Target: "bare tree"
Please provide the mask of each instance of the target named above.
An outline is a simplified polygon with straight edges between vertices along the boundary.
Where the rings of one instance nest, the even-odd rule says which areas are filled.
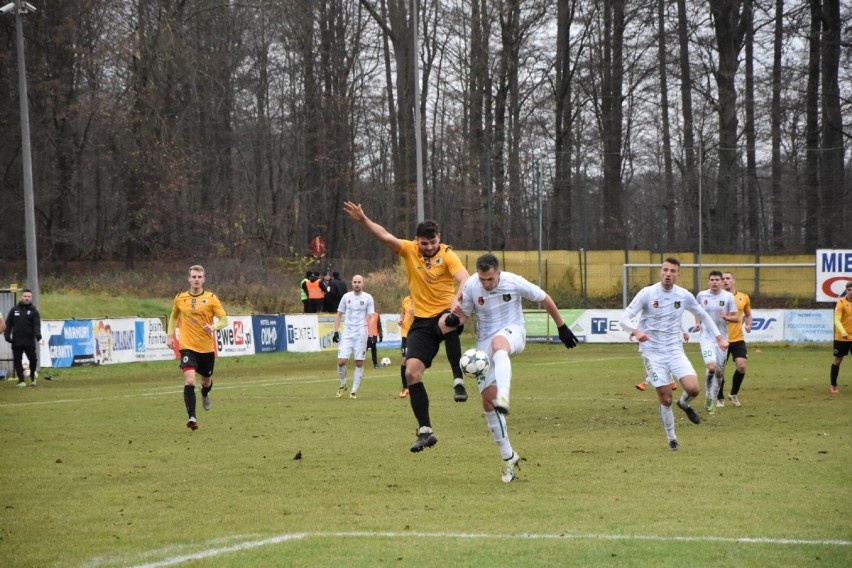
[[[719,146],[718,149],[719,161],[716,201],[715,207],[711,213],[713,217],[713,223],[708,224],[707,238],[714,246],[724,249],[730,246],[736,186],[739,178],[738,169],[738,129],[736,75],[739,64],[739,56],[751,12],[751,0],[709,0],[718,53],[718,67],[716,74],[718,93]]]
[[[840,0],[824,0],[822,11],[823,30],[821,48],[822,133],[821,142],[821,212],[823,232],[820,236],[820,242],[823,246],[834,247],[839,246],[850,235],[847,229],[848,215],[841,214],[842,208],[835,207],[839,195],[844,195],[844,170],[843,119],[838,78],[841,44]]]

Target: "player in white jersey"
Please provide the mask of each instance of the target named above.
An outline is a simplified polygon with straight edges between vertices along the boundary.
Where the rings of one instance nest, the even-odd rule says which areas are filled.
[[[491,253],[480,256],[476,261],[477,277],[468,278],[463,287],[460,305],[453,311],[463,324],[472,314],[476,313],[477,341],[476,348],[488,354],[491,364],[485,376],[476,378],[485,414],[486,422],[499,449],[504,463],[503,481],[508,483],[515,479],[515,469],[521,459],[510,444],[505,417],[509,412],[509,400],[512,371],[510,357],[520,353],[525,349],[526,335],[523,313],[522,299],[540,302],[557,326],[560,340],[570,349],[576,346],[577,339],[565,323],[555,303],[550,296],[539,287],[516,274],[500,271],[498,258]]]
[[[640,343],[640,350],[647,375],[651,376],[660,404],[659,412],[668,440],[668,448],[673,451],[679,449],[679,443],[675,434],[672,405],[672,377],[676,378],[683,387],[684,391],[677,403],[695,425],[701,422],[699,415],[689,404],[699,393],[699,386],[695,370],[684,352],[682,340],[682,321],[685,310],[699,317],[706,328],[713,333],[720,348],[727,349],[727,343],[710,317],[689,291],[676,285],[679,274],[680,262],[671,256],[662,263],[659,283],[643,288],[634,298],[625,311],[620,321],[623,328]]]
[[[724,370],[727,357],[727,349],[720,349],[716,342],[711,330],[702,327],[700,319],[696,318],[695,330],[700,333],[699,337],[701,353],[706,367],[705,410],[712,415],[716,413],[716,400],[724,375]],[[711,318],[724,339],[728,339],[728,322],[735,322],[738,318],[736,305],[733,295],[722,288],[722,271],[714,270],[709,273],[709,288],[701,291],[696,295],[696,299]]]
[[[367,345],[368,317],[375,312],[373,297],[368,293],[363,291],[363,278],[360,274],[352,277],[352,291],[345,293],[341,299],[337,312],[334,327],[333,342],[339,343],[337,364],[340,384],[336,397],[341,398],[347,389],[346,382],[347,363],[350,357],[354,356],[356,368],[350,398],[355,399],[363,377],[363,363],[366,355]],[[339,332],[341,319],[343,323],[343,336]]]

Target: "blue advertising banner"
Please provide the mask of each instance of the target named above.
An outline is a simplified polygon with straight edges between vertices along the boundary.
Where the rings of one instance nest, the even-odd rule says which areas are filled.
[[[255,353],[266,353],[287,350],[287,337],[285,327],[285,316],[271,315],[252,316],[252,324],[255,343]]]
[[[94,363],[94,354],[93,329],[90,321],[70,321],[50,322],[47,341],[51,367],[69,367],[73,365],[89,364]]]

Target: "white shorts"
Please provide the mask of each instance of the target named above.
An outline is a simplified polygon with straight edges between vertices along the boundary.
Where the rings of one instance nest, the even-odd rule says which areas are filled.
[[[338,351],[338,359],[347,360],[354,355],[355,361],[362,361],[365,359],[367,346],[367,335],[364,334],[356,336],[341,336]]]
[[[724,370],[725,365],[727,358],[727,351],[720,349],[715,339],[711,340],[700,339],[700,347],[705,366],[710,363],[715,363],[717,370]]]
[[[643,361],[647,375],[655,388],[674,383],[673,378],[679,380],[687,376],[696,376],[694,368],[682,349],[673,353],[662,355],[643,354]]]
[[[496,384],[496,379],[495,370],[492,357],[492,342],[495,337],[499,336],[505,338],[509,344],[509,356],[511,357],[520,353],[525,349],[526,339],[525,327],[518,325],[510,325],[500,329],[497,333],[486,339],[478,341],[475,349],[485,352],[491,360],[491,364],[488,371],[485,376],[477,378],[477,386],[480,393],[488,387]]]

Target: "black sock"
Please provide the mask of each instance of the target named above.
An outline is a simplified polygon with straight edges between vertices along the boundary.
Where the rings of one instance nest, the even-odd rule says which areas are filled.
[[[201,393],[203,397],[206,397],[212,389],[213,385],[212,380],[210,384],[210,385],[206,387],[202,385],[201,389]]]
[[[839,373],[839,365],[832,364],[831,367],[830,381],[832,386],[837,386],[837,381]]]
[[[412,409],[420,427],[431,427],[429,412],[429,402],[428,395],[425,389],[425,385],[421,382],[409,386],[409,396]]]
[[[719,400],[724,400],[724,391],[725,379],[723,376],[720,380],[720,384],[718,393],[717,398]],[[736,374],[733,376],[736,377]],[[733,392],[732,390],[732,394],[734,394]]]
[[[744,378],[744,373],[738,372],[740,371],[735,371],[733,378],[733,385],[731,391],[731,395],[737,395],[739,391]]]
[[[184,400],[187,412],[189,417],[191,418],[195,416],[196,406],[196,402],[195,387],[191,385],[184,385]]]
[[[377,357],[377,349],[374,345],[371,349],[372,360],[374,367],[378,364]]]
[[[408,388],[407,383],[407,381],[405,375],[405,365],[401,365],[400,369],[401,375],[402,388],[404,389]]]
[[[454,330],[444,335],[444,337],[446,354],[451,367],[454,378],[464,378],[460,367],[461,351],[461,345],[458,330]]]

